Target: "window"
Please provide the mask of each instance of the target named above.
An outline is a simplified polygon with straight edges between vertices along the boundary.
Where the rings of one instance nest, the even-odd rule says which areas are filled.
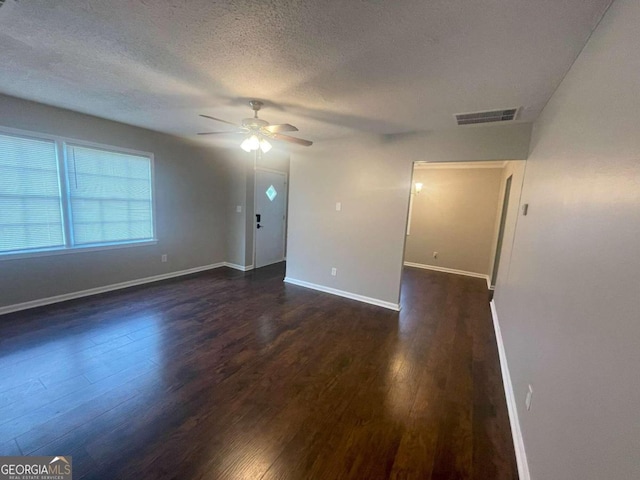
[[[151,163],[150,158],[72,145],[67,147],[67,152],[69,203],[73,241],[73,245],[101,244],[113,242],[144,240],[153,239],[151,183]]]
[[[0,135],[0,253],[30,249],[37,249],[57,247],[64,247],[64,240],[59,176],[55,142],[15,136]]]
[[[18,134],[0,132],[0,255],[72,251],[79,248],[102,248],[136,243],[143,244],[156,241],[154,233],[152,155],[76,143],[67,143],[61,139],[39,138]]]

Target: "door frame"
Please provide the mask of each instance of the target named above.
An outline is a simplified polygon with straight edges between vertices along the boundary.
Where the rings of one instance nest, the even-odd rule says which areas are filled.
[[[286,253],[287,239],[286,239],[288,220],[288,192],[289,186],[288,177],[288,173],[283,171],[262,167],[254,166],[254,185],[253,214],[254,218],[252,219],[253,229],[253,259],[252,264],[254,265],[254,269],[261,268],[257,266],[256,260],[257,242],[257,223],[254,216],[257,214],[257,201],[258,197],[257,186],[257,179],[258,171],[262,171],[282,175],[284,176],[285,188],[284,196],[285,195],[284,215],[283,224],[283,259],[280,261],[286,261]],[[272,264],[264,265],[262,266],[267,266]]]
[[[506,225],[508,212],[509,212],[511,191],[513,180],[513,173],[507,177],[504,183],[504,187],[498,232],[496,240],[495,251],[490,278],[490,289],[494,289],[497,282],[497,277],[499,269]]]

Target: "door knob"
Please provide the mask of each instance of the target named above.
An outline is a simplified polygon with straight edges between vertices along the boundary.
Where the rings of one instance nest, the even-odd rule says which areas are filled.
[[[263,227],[259,224],[257,224],[257,229],[259,229]]]

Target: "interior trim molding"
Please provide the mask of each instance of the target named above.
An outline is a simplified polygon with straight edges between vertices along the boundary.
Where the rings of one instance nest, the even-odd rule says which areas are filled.
[[[506,167],[509,161],[482,161],[460,162],[455,161],[443,162],[431,162],[417,161],[415,164],[415,168],[419,170],[432,169],[500,169]]]
[[[513,387],[507,361],[505,348],[498,319],[495,302],[496,301],[492,300],[490,306],[497,343],[503,383],[508,410],[519,477],[520,480],[531,480],[525,448],[518,415],[516,398]]]
[[[389,309],[395,311],[400,311],[400,305],[397,303],[393,303],[374,298],[361,295],[333,288],[300,280],[289,277],[285,277],[284,282],[295,285],[323,292],[366,303]]]
[[[489,276],[485,274],[454,269],[411,262],[404,261],[404,266],[406,266],[448,273],[466,276],[485,279],[487,283],[488,289],[493,289],[491,285],[491,280]]]
[[[237,270],[242,271],[244,272],[249,271],[254,269],[254,265],[243,266],[241,265],[228,262],[224,262],[224,266]]]
[[[220,263],[211,264],[179,271],[142,278],[80,291],[54,296],[16,304],[0,307],[0,315],[66,301],[70,300],[135,286],[187,275],[218,268],[225,266],[225,262],[218,262]]]

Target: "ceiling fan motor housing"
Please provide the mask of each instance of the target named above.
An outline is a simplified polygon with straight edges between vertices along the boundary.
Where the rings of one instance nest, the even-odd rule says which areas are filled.
[[[256,100],[251,100],[249,103],[251,107],[255,112],[259,111],[264,104],[263,102]]]
[[[242,126],[246,128],[252,129],[252,130],[261,128],[269,125],[269,122],[266,121],[258,118],[246,118],[242,120]]]

